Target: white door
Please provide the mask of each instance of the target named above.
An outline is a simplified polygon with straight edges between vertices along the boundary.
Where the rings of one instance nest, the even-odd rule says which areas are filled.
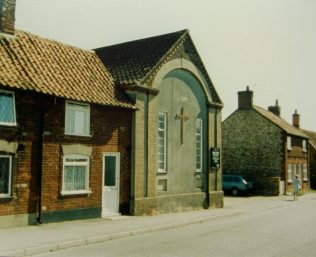
[[[106,216],[117,215],[119,214],[119,185],[120,163],[120,153],[105,153],[103,157],[103,185],[102,208],[102,216]]]

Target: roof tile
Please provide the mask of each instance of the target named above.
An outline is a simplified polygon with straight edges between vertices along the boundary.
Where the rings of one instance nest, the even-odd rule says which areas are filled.
[[[134,108],[127,97],[115,87],[113,78],[94,52],[89,50],[84,50],[52,40],[42,38],[26,32],[16,30],[16,36],[9,39],[0,35],[0,84],[13,88],[25,89],[74,100],[100,104],[130,108]]]

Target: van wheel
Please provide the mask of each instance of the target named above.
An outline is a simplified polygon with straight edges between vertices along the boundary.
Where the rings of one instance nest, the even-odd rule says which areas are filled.
[[[237,188],[233,188],[232,191],[232,195],[237,196],[239,192]]]

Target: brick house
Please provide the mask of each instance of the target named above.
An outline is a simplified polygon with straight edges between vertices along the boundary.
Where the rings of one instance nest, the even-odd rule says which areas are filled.
[[[210,170],[210,147],[221,148],[221,110],[223,106],[199,55],[187,30],[172,33],[96,49],[97,54],[114,78],[117,85],[127,93],[135,102],[138,109],[133,116],[132,169],[132,188],[131,213],[137,215],[177,211],[214,206],[223,207],[223,193],[221,189],[221,167]]]
[[[128,212],[131,187],[131,132],[132,116],[135,108],[125,93],[115,88],[112,77],[93,51],[85,50],[36,36],[30,33],[14,29],[14,20],[15,0],[0,0],[0,41],[0,227],[56,221],[98,217],[118,212]]]
[[[274,195],[282,194],[292,191],[292,183],[295,175],[299,175],[301,181],[304,189],[308,189],[310,185],[309,181],[308,162],[308,137],[298,128],[290,124],[280,117],[280,108],[277,101],[275,106],[270,106],[267,110],[253,104],[253,92],[247,87],[246,91],[238,92],[238,109],[234,112],[224,121],[222,126],[223,132],[223,174],[239,174],[244,175],[246,179],[254,181],[259,194]]]
[[[316,132],[311,131],[303,129],[301,129],[309,138],[309,143],[308,147],[309,155],[309,163],[310,181],[310,187],[315,190],[316,190]]]

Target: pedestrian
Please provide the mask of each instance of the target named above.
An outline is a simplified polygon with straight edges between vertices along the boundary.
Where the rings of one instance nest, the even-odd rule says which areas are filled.
[[[293,190],[294,200],[298,200],[299,191],[300,187],[300,180],[298,179],[298,175],[296,175],[294,180],[293,183]]]

